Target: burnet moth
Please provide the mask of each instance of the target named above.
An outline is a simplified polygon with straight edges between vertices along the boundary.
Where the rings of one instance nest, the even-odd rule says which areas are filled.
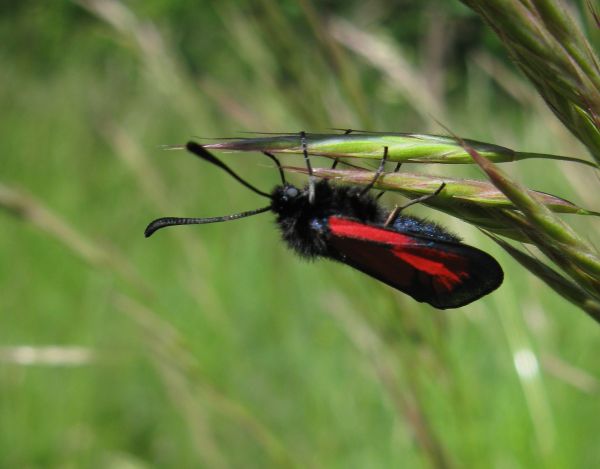
[[[497,261],[487,253],[462,243],[459,238],[433,223],[411,216],[401,215],[399,207],[389,212],[369,192],[384,168],[387,150],[371,185],[364,188],[334,185],[325,180],[315,181],[308,156],[305,133],[300,134],[310,182],[301,189],[286,182],[283,169],[273,154],[263,152],[277,164],[282,182],[269,193],[261,191],[243,179],[201,145],[190,141],[186,146],[187,150],[199,157],[221,168],[250,190],[271,200],[268,206],[250,211],[218,217],[204,218],[161,218],[149,223],[144,236],[149,237],[160,228],[176,225],[203,224],[235,220],[270,211],[274,212],[283,239],[287,245],[301,257],[308,259],[327,258],[346,264],[414,298],[440,309],[457,308],[468,304],[495,290],[503,282],[503,272]],[[402,208],[438,195],[434,194],[413,200]]]

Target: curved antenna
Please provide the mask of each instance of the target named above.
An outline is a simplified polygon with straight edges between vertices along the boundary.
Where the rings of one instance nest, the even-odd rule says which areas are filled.
[[[265,207],[235,214],[218,217],[196,218],[187,218],[167,217],[156,219],[149,224],[145,230],[144,234],[147,239],[158,230],[165,227],[181,225],[201,224],[205,224],[230,221],[251,216],[269,211],[272,207],[270,205]]]
[[[315,196],[315,179],[312,168],[309,158],[305,131],[300,131],[300,139],[303,153],[309,176],[309,202],[311,205],[314,204]]]
[[[286,183],[284,172],[282,167],[279,161],[272,153],[265,151],[261,152],[273,161],[275,162],[279,171],[281,180],[283,185],[287,184]]]
[[[271,199],[271,195],[260,190],[242,178],[238,175],[220,160],[202,146],[190,140],[186,145],[187,150],[204,160],[209,162],[222,169],[247,188],[259,195]]]

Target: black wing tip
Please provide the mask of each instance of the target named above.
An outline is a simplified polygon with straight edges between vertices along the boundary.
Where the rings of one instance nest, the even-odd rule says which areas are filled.
[[[485,281],[481,283],[481,278],[471,278],[466,282],[461,285],[463,293],[454,292],[444,298],[437,298],[432,301],[431,298],[423,299],[418,301],[425,302],[438,309],[442,310],[459,308],[470,304],[493,292],[501,286],[504,280],[504,271],[496,259],[483,251],[478,250],[480,253],[485,255],[484,265],[480,265],[480,271],[484,273]],[[473,294],[464,294],[467,292],[476,292]]]

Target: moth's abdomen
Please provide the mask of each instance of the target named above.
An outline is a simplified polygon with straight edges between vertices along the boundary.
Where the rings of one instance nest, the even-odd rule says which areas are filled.
[[[417,235],[444,241],[455,242],[459,242],[461,241],[459,237],[447,231],[447,230],[435,223],[414,217],[401,215],[394,222],[388,229],[396,231],[400,233],[404,233]]]

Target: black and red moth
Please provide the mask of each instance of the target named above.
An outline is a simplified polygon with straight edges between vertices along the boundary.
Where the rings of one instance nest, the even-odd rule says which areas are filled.
[[[149,238],[156,230],[167,226],[210,223],[234,220],[270,211],[274,212],[283,239],[289,247],[301,257],[308,259],[327,258],[346,264],[388,285],[409,295],[417,301],[427,303],[439,309],[457,308],[471,303],[499,287],[503,280],[503,272],[497,261],[487,253],[462,243],[459,238],[437,225],[411,216],[399,215],[390,219],[390,212],[382,207],[367,191],[355,187],[332,185],[327,181],[311,182],[302,189],[286,183],[281,167],[273,155],[266,153],[279,167],[282,183],[274,188],[270,194],[261,191],[243,179],[199,144],[190,141],[186,146],[187,150],[223,169],[249,189],[271,200],[268,206],[246,212],[214,218],[160,218],[149,224],[144,235]],[[308,169],[312,171],[305,152]]]

